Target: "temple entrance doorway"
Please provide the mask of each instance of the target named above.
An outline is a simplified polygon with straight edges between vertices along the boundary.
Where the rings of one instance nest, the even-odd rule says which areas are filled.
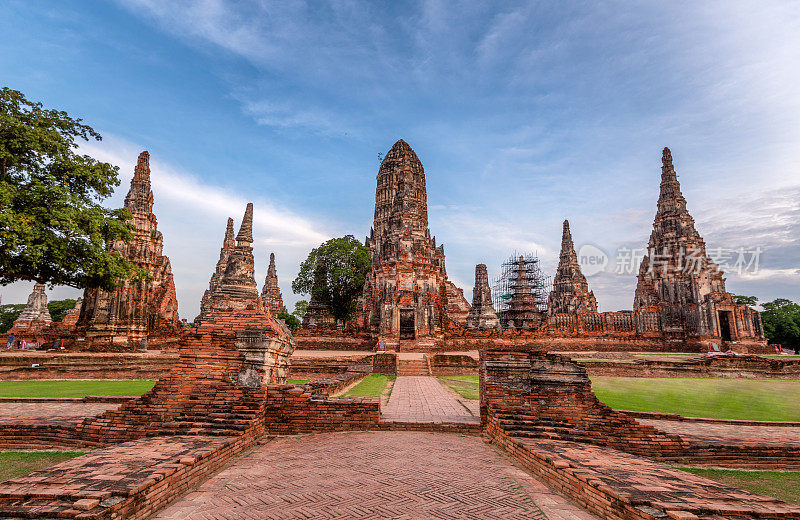
[[[720,328],[720,332],[722,341],[732,341],[732,334],[730,320],[730,311],[718,311],[718,315]]]
[[[413,309],[400,309],[400,323],[399,325],[400,339],[415,339],[415,313]]]

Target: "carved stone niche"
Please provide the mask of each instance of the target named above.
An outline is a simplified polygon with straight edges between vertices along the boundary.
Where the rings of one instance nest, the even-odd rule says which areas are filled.
[[[288,357],[289,353],[283,341],[266,336],[265,331],[258,328],[236,332],[235,346],[243,358],[239,371],[237,385],[249,388],[256,388],[271,383],[285,383],[288,371]]]

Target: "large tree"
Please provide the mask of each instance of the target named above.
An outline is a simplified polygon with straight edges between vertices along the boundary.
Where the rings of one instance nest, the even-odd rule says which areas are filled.
[[[784,347],[796,349],[800,346],[800,305],[787,299],[777,299],[773,301],[761,304],[764,310],[761,314],[764,331],[765,336],[773,343],[780,344]]]
[[[101,136],[89,126],[59,110],[47,109],[40,103],[27,100],[21,92],[5,88],[0,91],[0,284],[5,285],[22,279],[80,288],[97,287],[112,290],[124,279],[136,274],[143,275],[134,265],[109,249],[114,240],[129,240],[132,236],[131,226],[126,222],[131,216],[125,209],[107,209],[100,204],[101,200],[111,195],[119,183],[117,167],[77,152],[79,141],[101,140]]]
[[[302,264],[298,276],[292,283],[292,290],[298,294],[308,294],[325,304],[329,311],[338,321],[342,322],[352,319],[356,311],[357,299],[361,292],[370,268],[370,259],[368,249],[350,234],[344,237],[329,240],[313,250]]]

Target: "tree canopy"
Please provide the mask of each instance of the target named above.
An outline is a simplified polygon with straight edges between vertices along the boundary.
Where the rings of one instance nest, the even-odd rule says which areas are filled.
[[[356,310],[357,299],[361,292],[370,268],[370,259],[368,249],[350,234],[344,237],[329,240],[313,250],[302,264],[298,276],[292,283],[292,290],[298,294],[311,294],[313,298],[325,304],[329,311],[337,320],[342,322],[353,318]]]
[[[307,310],[309,304],[307,300],[302,299],[295,303],[294,309],[292,314],[301,320],[304,316]]]
[[[789,348],[797,348],[800,344],[800,305],[787,299],[777,299],[773,301],[761,304],[764,310],[761,314],[764,331],[765,336],[773,343],[780,344],[784,347]]]
[[[101,136],[89,126],[59,110],[47,109],[40,103],[27,100],[21,92],[4,87],[0,92],[0,284],[5,285],[22,279],[80,288],[97,287],[112,290],[124,279],[141,273],[132,263],[109,249],[115,240],[128,240],[132,237],[131,226],[126,222],[131,216],[125,209],[107,209],[100,204],[101,200],[111,195],[119,183],[117,167],[77,152],[79,141],[101,140]]]
[[[278,313],[276,318],[283,320],[287,326],[291,329],[295,329],[301,326],[301,322],[294,314],[284,313]]]
[[[754,307],[758,305],[758,298],[754,296],[736,295],[732,294],[734,301],[738,304],[746,305],[750,307]]]

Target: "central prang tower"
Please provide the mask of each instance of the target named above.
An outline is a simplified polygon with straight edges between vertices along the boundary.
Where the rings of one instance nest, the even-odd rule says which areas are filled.
[[[406,142],[401,139],[395,143],[382,161],[377,177],[376,198],[373,228],[365,242],[370,252],[372,266],[366,281],[357,319],[359,327],[375,333],[390,347],[397,346],[404,340],[421,346],[432,345],[435,338],[451,325],[464,325],[469,306],[457,288],[446,277],[444,247],[437,245],[428,228],[426,183],[424,169],[416,154]]]

